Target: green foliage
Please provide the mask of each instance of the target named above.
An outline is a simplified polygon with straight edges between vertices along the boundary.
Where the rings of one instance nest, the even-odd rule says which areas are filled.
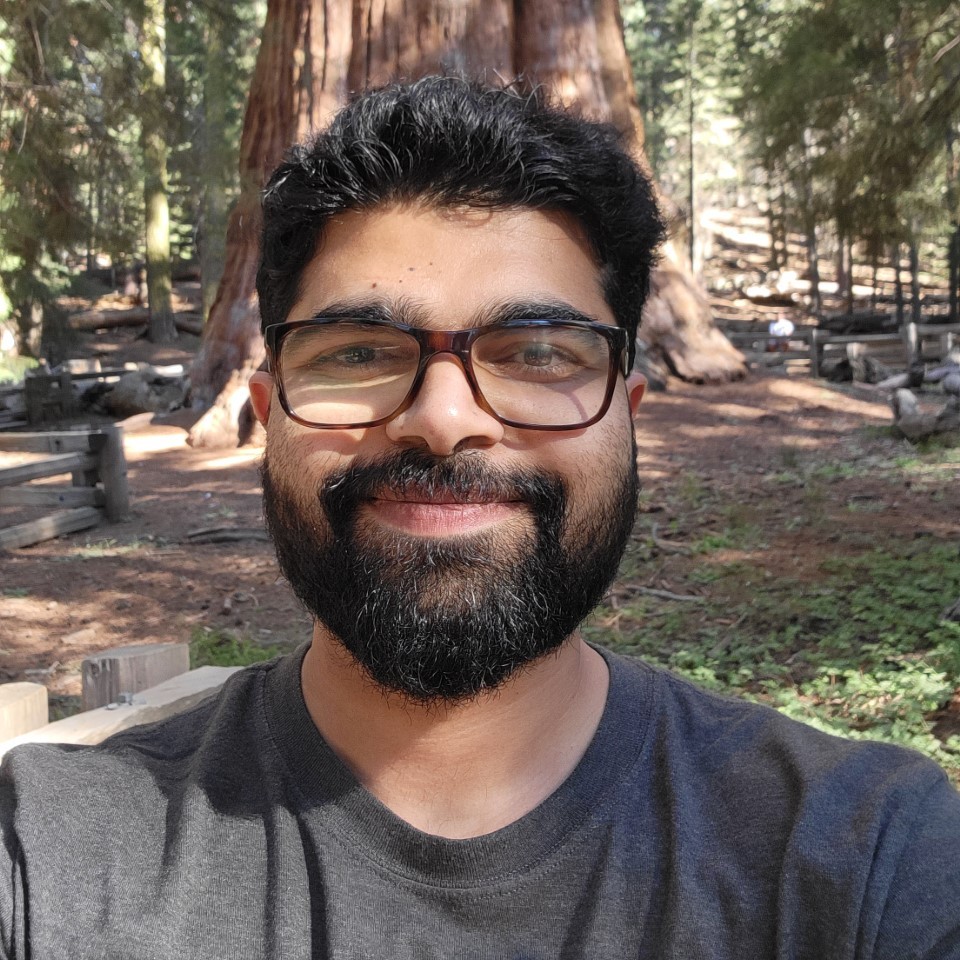
[[[35,368],[39,363],[36,359],[29,357],[20,357],[14,356],[4,357],[0,356],[0,384],[7,383],[17,383],[22,381],[27,370]]]
[[[144,112],[140,97],[142,4],[134,0],[110,4],[71,0],[0,0],[0,175],[0,281],[20,322],[21,350],[36,354],[40,350],[38,329],[45,308],[61,293],[65,274],[75,272],[84,257],[128,264],[144,257],[144,172],[140,141]],[[205,176],[217,176],[228,199],[238,190],[237,158],[241,115],[257,46],[255,40],[265,11],[262,0],[234,3],[167,4],[167,70],[161,134],[171,148],[172,222],[176,256],[191,256],[198,235],[199,211]],[[216,118],[222,149],[215,164],[204,167],[202,146],[206,135],[203,95],[210,25],[215,21],[228,42],[217,52],[225,105]]]
[[[740,181],[749,174],[737,160],[738,120],[730,105],[739,91],[738,80],[726,65],[737,58],[738,5],[730,0],[621,0],[625,43],[633,68],[636,90],[644,121],[644,148],[664,192],[678,206],[690,211],[689,181],[691,160],[699,199],[696,205],[735,202]]]
[[[190,643],[190,665],[191,669],[203,666],[247,666],[288,652],[287,648],[274,645],[262,645],[228,630],[199,627],[192,632]]]
[[[862,239],[878,254],[890,241],[916,238],[923,222],[938,222],[943,229],[943,179],[930,177],[932,171],[946,175],[944,145],[960,114],[960,48],[950,46],[958,13],[956,4],[903,4],[895,0],[854,0],[841,4],[820,0],[808,0],[780,10],[772,17],[776,51],[753,51],[742,60],[740,109],[748,121],[756,157],[783,186],[783,196],[802,224],[832,219],[840,235]]]
[[[621,0],[625,35],[645,124],[645,149],[667,195],[678,207],[698,209],[756,204],[769,218],[772,238],[784,247],[771,253],[771,266],[783,266],[788,232],[801,233],[827,257],[843,242],[861,241],[864,255],[885,260],[894,241],[928,245],[926,257],[945,249],[960,220],[960,172],[956,143],[960,142],[960,50],[954,39],[960,8],[955,0],[914,4],[883,0]]]

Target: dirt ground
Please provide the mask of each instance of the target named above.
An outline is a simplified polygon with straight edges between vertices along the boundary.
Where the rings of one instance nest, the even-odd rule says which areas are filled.
[[[55,699],[79,695],[81,660],[93,652],[130,643],[189,640],[199,627],[230,629],[260,643],[294,645],[309,636],[309,622],[280,576],[271,548],[263,533],[257,473],[258,449],[196,451],[185,444],[194,413],[181,411],[165,417],[142,415],[124,423],[132,508],[129,519],[0,555],[0,681],[27,679],[46,683]],[[667,392],[647,394],[637,430],[644,490],[642,528],[645,536],[658,523],[660,537],[695,538],[672,493],[684,486],[723,494],[733,511],[782,520],[767,538],[764,555],[772,567],[789,567],[796,576],[842,545],[820,525],[791,527],[790,515],[798,509],[796,487],[771,494],[771,478],[811,462],[836,465],[815,508],[842,523],[843,540],[872,538],[881,544],[886,531],[956,540],[960,502],[960,471],[925,478],[916,472],[891,479],[890,465],[913,454],[910,447],[879,429],[891,421],[885,398],[864,388],[836,387],[795,374],[759,373],[744,382],[704,388],[671,381]],[[197,343],[188,337],[172,348],[157,349],[125,330],[86,340],[85,353],[111,359],[172,363],[189,358]],[[213,527],[242,538],[227,542],[202,542],[192,533]]]

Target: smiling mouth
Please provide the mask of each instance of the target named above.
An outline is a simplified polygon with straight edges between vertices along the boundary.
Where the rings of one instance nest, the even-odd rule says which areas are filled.
[[[399,503],[435,505],[466,506],[524,502],[521,497],[506,497],[469,492],[463,493],[457,493],[450,491],[442,491],[434,492],[428,491],[411,490],[407,491],[384,491],[371,498],[372,502]]]
[[[527,511],[527,504],[521,498],[505,499],[486,496],[481,493],[411,490],[401,491],[383,491],[366,501],[366,505],[376,518],[386,525],[413,535],[427,537],[446,537],[463,536],[505,522]]]

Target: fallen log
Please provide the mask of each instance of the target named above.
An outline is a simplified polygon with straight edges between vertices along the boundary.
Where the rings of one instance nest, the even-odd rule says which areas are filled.
[[[98,329],[110,329],[122,327],[143,326],[149,324],[149,310],[143,306],[121,310],[93,310],[80,312],[70,316],[69,324],[72,329],[79,331],[92,331]],[[196,314],[180,313],[174,315],[174,321],[178,331],[200,336],[203,326],[202,316]]]
[[[111,310],[105,311],[95,310],[85,311],[71,315],[69,319],[69,324],[72,329],[80,331],[89,331],[102,328],[111,328],[143,325],[149,322],[149,311],[142,307],[121,310]]]

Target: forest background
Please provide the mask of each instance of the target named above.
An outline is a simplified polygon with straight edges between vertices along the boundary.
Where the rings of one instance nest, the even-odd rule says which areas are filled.
[[[871,279],[871,310],[895,301],[898,312],[957,321],[960,261],[960,5],[942,0],[906,4],[882,0],[622,0],[617,11],[641,117],[634,127],[671,215],[676,263],[715,294],[753,283],[802,291],[800,312],[810,321],[857,306],[857,284]],[[905,742],[924,750],[960,778],[960,628],[944,611],[960,594],[960,566],[949,489],[956,488],[958,456],[947,442],[907,449],[874,420],[851,430],[857,454],[824,443],[807,453],[767,437],[757,495],[748,512],[729,501],[692,466],[650,499],[618,588],[589,628],[595,639],[644,654],[713,687],[760,698],[833,731]],[[209,318],[227,259],[230,213],[252,187],[241,140],[269,4],[220,0],[1,0],[0,16],[0,378],[14,379],[43,358],[51,366],[75,354],[78,340],[70,309],[126,286],[150,306],[144,336],[159,345],[176,339],[177,277],[198,282],[195,313]],[[711,265],[718,224],[748,224],[764,234],[763,262],[718,273]],[[728,346],[716,339],[686,366],[667,352],[667,368],[689,381],[737,379],[745,370],[734,350],[717,370],[706,369]],[[818,562],[770,579],[770,544],[804,533]],[[193,638],[198,650],[229,648],[233,657],[263,656],[263,645],[236,631],[205,628]],[[893,525],[868,514],[905,485],[926,498]],[[840,545],[819,524],[839,516],[848,534]],[[220,374],[202,400],[208,406],[228,380]],[[0,583],[8,600],[22,600],[25,587]],[[545,44],[551,4],[539,3]]]

